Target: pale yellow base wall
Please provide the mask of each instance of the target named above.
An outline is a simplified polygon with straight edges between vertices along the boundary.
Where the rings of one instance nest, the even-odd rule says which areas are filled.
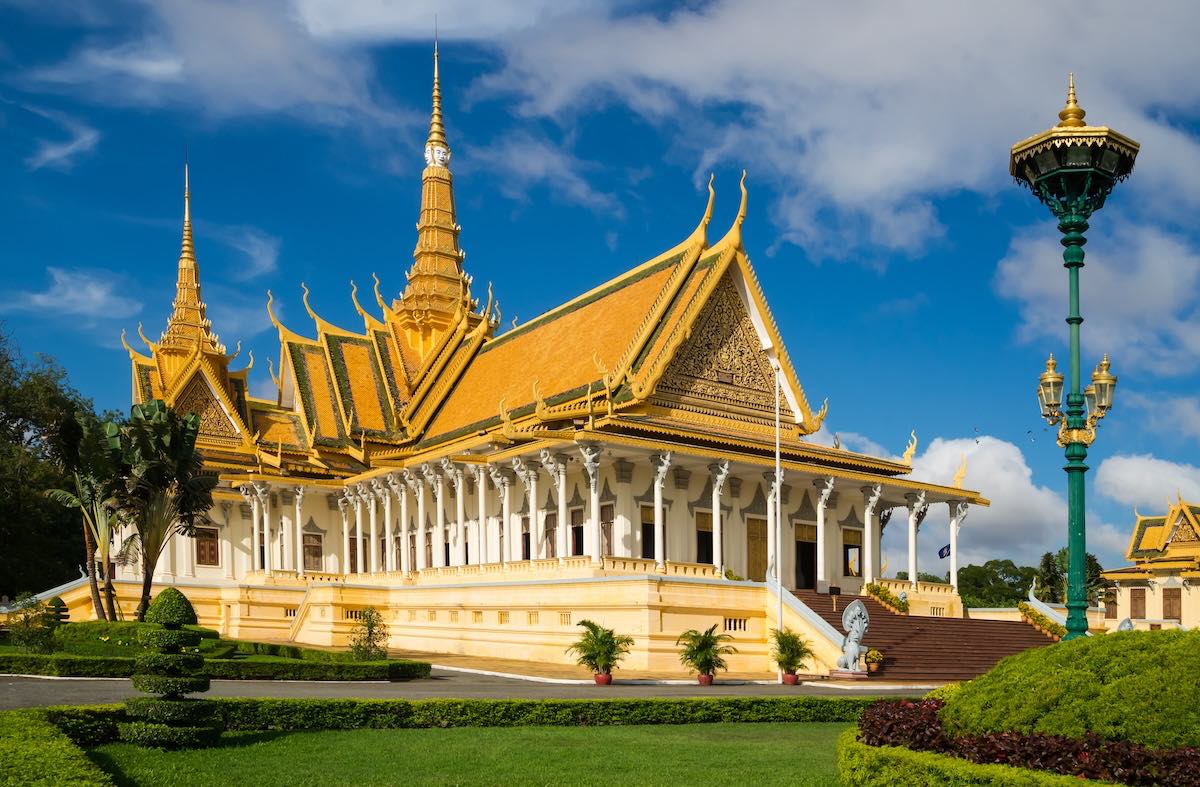
[[[762,584],[650,576],[621,576],[484,584],[455,584],[390,587],[349,582],[242,585],[173,583],[194,603],[200,623],[232,638],[293,642],[321,646],[345,647],[360,610],[371,605],[383,613],[394,649],[566,664],[575,663],[565,650],[580,635],[579,621],[586,618],[634,637],[636,643],[623,663],[626,668],[687,676],[677,657],[676,639],[683,630],[713,626],[731,635],[738,653],[727,659],[731,673],[770,672],[775,668],[769,657],[769,631],[776,626],[776,595]],[[824,674],[834,666],[841,649],[792,609],[784,607],[784,625],[804,636],[815,650],[817,662],[806,665],[806,672]],[[61,593],[74,621],[93,618],[87,583]],[[140,584],[120,581],[115,585],[126,620],[134,615]],[[154,595],[166,586],[155,584]]]

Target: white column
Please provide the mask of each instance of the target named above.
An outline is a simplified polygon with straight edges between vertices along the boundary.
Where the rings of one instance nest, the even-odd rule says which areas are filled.
[[[580,446],[585,470],[587,474],[589,485],[589,515],[585,527],[585,538],[586,552],[590,557],[593,565],[598,565],[602,562],[601,545],[599,494],[601,446],[593,444],[585,444]]]
[[[262,568],[269,576],[272,572],[273,561],[272,550],[270,503],[270,487],[265,484],[258,484],[257,488],[262,516],[262,520],[263,562]]]
[[[834,490],[835,480],[832,476],[822,479],[818,479],[813,482],[817,492],[816,521],[817,534],[816,551],[817,555],[816,578],[816,588],[818,592],[825,592],[828,588],[829,578],[827,548],[826,518],[827,506]]]
[[[918,531],[928,509],[925,490],[918,493],[910,493],[905,496],[908,503],[908,569],[910,584],[915,589],[918,583]]]
[[[398,497],[400,504],[398,535],[400,546],[400,570],[402,574],[407,575],[411,572],[412,568],[410,564],[408,532],[409,528],[408,495],[408,486],[403,479],[393,474],[388,476],[388,481],[393,493]],[[396,548],[393,543],[392,549],[393,561]]]
[[[882,495],[882,487],[879,483],[875,485],[863,487],[862,492],[864,496],[864,531],[861,573],[864,585],[875,582],[874,569],[875,556],[878,547],[877,538],[877,522],[875,516],[875,509]]]
[[[459,566],[465,565],[467,561],[465,515],[465,478],[462,469],[443,458],[443,474],[448,477],[455,494],[455,519],[453,532],[454,536],[451,553],[452,565]]]
[[[367,515],[371,520],[371,527],[367,529],[368,536],[367,543],[367,569],[374,573],[379,573],[379,496],[376,492],[376,482],[372,481],[359,485],[359,493],[367,499]]]
[[[363,504],[366,500],[366,496],[360,485],[356,485],[352,493],[355,510],[355,534],[353,546],[355,557],[355,566],[358,574],[365,574],[367,568],[364,562],[362,544],[365,527],[364,520]]]
[[[950,582],[956,593],[958,589],[958,550],[957,545],[959,529],[967,516],[969,508],[966,501],[952,501],[948,504],[950,511]]]
[[[391,474],[381,479],[377,488],[377,493],[381,496],[384,506],[384,570],[389,573],[396,571],[395,560],[395,549],[392,500],[393,496],[392,477]]]
[[[779,507],[777,503],[781,491],[779,475],[773,470],[764,474],[764,478],[768,484],[767,507],[767,577],[779,577],[777,562],[779,558],[776,531],[778,525],[777,518]]]
[[[445,476],[430,465],[424,465],[425,475],[433,493],[435,508],[434,517],[432,546],[433,558],[432,562],[434,567],[442,567],[446,565],[446,551],[445,530],[446,526],[444,505],[445,501]]]
[[[303,528],[302,506],[306,488],[302,486],[297,486],[294,491],[294,499],[295,509],[294,518],[295,564],[298,577],[304,577]]]
[[[477,562],[482,565],[488,562],[487,534],[487,467],[483,465],[476,465],[471,468],[475,483],[477,502],[477,520],[476,535],[474,542],[477,546]]]
[[[415,526],[415,535],[416,571],[427,569],[425,550],[425,545],[428,534],[425,529],[426,513],[426,508],[424,490],[424,483],[416,474],[409,474],[409,483],[417,502],[417,520]]]
[[[244,497],[251,506],[251,557],[250,566],[252,571],[260,570],[259,559],[259,529],[261,518],[261,509],[257,491],[252,485],[242,485],[241,490]]]
[[[190,536],[185,536],[177,532],[176,537],[178,544],[179,563],[181,576],[190,578],[195,576],[194,564],[195,564],[195,539]],[[104,570],[108,570],[106,566]]]
[[[219,544],[220,558],[226,580],[234,578],[233,553],[233,532],[230,521],[233,504],[228,501],[222,501],[221,506],[224,521]]]
[[[656,454],[651,457],[651,462],[654,467],[655,476],[654,483],[654,513],[655,539],[654,550],[656,566],[660,569],[665,569],[666,555],[666,540],[663,504],[663,489],[672,458],[671,452],[663,454]]]
[[[343,490],[336,500],[341,514],[342,526],[342,553],[340,565],[340,573],[344,576],[349,575],[350,555],[350,537],[349,510],[351,503],[348,490]]]
[[[518,457],[513,459],[512,463],[514,471],[525,487],[526,491],[527,508],[529,512],[530,560],[536,560],[542,557],[540,547],[543,533],[540,521],[541,513],[537,499],[538,476],[539,466],[537,462],[522,459]]]
[[[723,521],[721,505],[722,488],[729,473],[729,460],[724,460],[708,466],[712,478],[711,515],[712,557],[714,566],[722,577],[724,576],[723,532]]]
[[[547,450],[541,450],[541,462],[555,483],[555,490],[557,509],[556,546],[555,550],[560,562],[564,560],[569,550],[569,532],[570,526],[566,492],[567,486],[567,470],[566,463],[567,457],[561,454],[553,455]]]
[[[503,563],[511,561],[512,549],[512,525],[510,489],[511,485],[511,471],[493,466],[488,469],[492,480],[500,493],[501,511],[498,527],[503,542],[498,552],[498,562]]]

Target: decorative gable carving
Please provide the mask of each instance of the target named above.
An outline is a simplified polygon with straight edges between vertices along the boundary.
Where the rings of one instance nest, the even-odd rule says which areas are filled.
[[[1171,539],[1172,543],[1178,543],[1195,542],[1200,541],[1200,537],[1194,528],[1189,522],[1183,521],[1177,527],[1174,535]]]
[[[707,404],[715,412],[724,412],[731,408],[751,411],[773,418],[775,404],[774,373],[746,307],[731,277],[727,273],[711,294],[693,326],[690,337],[681,345],[657,386],[656,395],[698,404]],[[792,415],[784,399],[782,416],[790,420]]]
[[[235,444],[241,444],[241,437],[238,429],[214,393],[205,377],[198,372],[183,389],[174,404],[174,409],[185,414],[194,412],[200,416],[200,435],[202,439]]]

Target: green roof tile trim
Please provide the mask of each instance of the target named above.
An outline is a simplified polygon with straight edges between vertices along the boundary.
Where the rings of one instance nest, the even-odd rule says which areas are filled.
[[[382,364],[385,376],[394,401],[399,406],[401,399],[394,369],[388,348],[388,333],[383,330],[374,330],[373,336],[377,351]]]
[[[333,369],[333,373],[342,402],[351,406],[352,431],[376,437],[388,437],[394,434],[395,426],[387,394],[371,340],[363,338],[332,335],[327,334],[325,338],[329,348],[329,354]],[[382,430],[376,429],[364,429],[359,422],[358,409],[354,401],[349,382],[349,378],[342,347],[348,344],[362,347],[367,351],[377,398],[386,428]]]
[[[688,280],[680,287],[676,296],[648,339],[640,350],[632,368],[635,373],[639,371],[650,350],[675,311],[680,305],[679,293],[684,293],[693,277],[706,275],[720,257],[719,252],[701,259],[690,273]]]
[[[311,386],[311,380],[308,375],[304,357],[307,352],[315,352],[321,354],[323,363],[324,353],[319,346],[302,344],[295,342],[286,342],[296,377],[297,388],[309,423],[313,425],[316,433],[313,445],[332,447],[339,447],[345,444],[345,433],[339,418],[335,418],[336,438],[327,437],[320,433],[320,425],[316,415]],[[329,395],[332,401],[336,402],[336,396],[331,379],[329,386]]]
[[[143,402],[153,399],[150,375],[152,367],[148,365],[137,364],[137,377],[139,388],[139,393]]]
[[[576,302],[552,311],[525,324],[509,331],[485,343],[479,354],[487,352],[525,333],[593,303],[664,269],[678,264],[686,252],[681,252],[635,274],[616,279],[607,286]]]

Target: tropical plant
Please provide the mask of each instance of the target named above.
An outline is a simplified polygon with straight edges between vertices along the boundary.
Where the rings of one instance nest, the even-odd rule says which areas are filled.
[[[17,598],[15,608],[9,615],[8,624],[12,643],[27,652],[40,653],[50,653],[53,649],[53,632],[56,625],[53,612],[46,603],[31,594],[26,593]]]
[[[135,529],[142,557],[143,586],[137,613],[138,620],[144,620],[149,605],[153,574],[162,551],[174,535],[193,536],[197,524],[212,505],[212,493],[217,477],[203,472],[201,453],[195,448],[201,420],[195,413],[182,415],[169,408],[159,399],[133,406],[128,422],[122,424],[106,423],[109,447],[116,462],[121,483],[116,486],[114,497],[119,515]]]
[[[93,583],[98,582],[95,565],[98,557],[100,575],[104,588],[104,605],[96,609],[98,620],[117,620],[112,579],[113,558],[111,548],[119,522],[113,498],[120,480],[115,477],[116,465],[104,428],[90,411],[80,410],[75,413],[75,426],[70,430],[64,455],[65,470],[71,474],[74,489],[50,489],[45,494],[53,501],[67,508],[79,510],[84,523],[89,577]]]
[[[373,605],[363,609],[360,613],[358,621],[351,633],[350,647],[354,658],[361,661],[370,661],[384,659],[387,655],[387,648],[388,630],[381,613]]]
[[[596,674],[610,674],[634,643],[633,637],[626,635],[616,635],[613,629],[606,628],[590,620],[584,619],[577,624],[586,630],[581,636],[566,652],[576,654],[578,664],[587,668]]]
[[[782,672],[790,674],[796,672],[813,654],[808,642],[798,634],[786,628],[782,630],[771,629],[772,645],[771,656]]]
[[[884,655],[880,650],[872,648],[868,650],[864,657],[864,661],[869,664],[881,664],[884,659]]]
[[[719,670],[728,670],[724,657],[738,652],[734,646],[725,644],[734,638],[728,634],[716,634],[717,623],[702,632],[695,629],[685,631],[678,637],[676,645],[681,647],[679,658],[682,664],[700,675],[713,675]]]

